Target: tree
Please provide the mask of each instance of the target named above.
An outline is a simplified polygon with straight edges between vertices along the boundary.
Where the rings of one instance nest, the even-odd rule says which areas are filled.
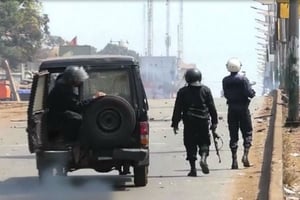
[[[3,58],[8,59],[11,65],[14,66],[21,62],[32,61],[34,55],[41,45],[42,41],[45,36],[49,35],[48,25],[49,19],[47,15],[41,13],[42,4],[37,0],[0,0],[0,56]]]

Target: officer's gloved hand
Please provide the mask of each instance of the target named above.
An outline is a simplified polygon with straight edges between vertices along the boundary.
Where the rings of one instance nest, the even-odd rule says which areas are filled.
[[[179,128],[177,127],[173,127],[173,131],[176,136],[178,133]]]
[[[106,93],[99,91],[98,92],[97,91],[93,97],[95,99],[96,98],[100,98],[107,95],[106,94]]]

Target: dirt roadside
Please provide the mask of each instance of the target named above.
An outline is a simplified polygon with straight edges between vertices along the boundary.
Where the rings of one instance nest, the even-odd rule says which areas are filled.
[[[272,160],[271,171],[271,180],[274,179],[270,186],[269,199],[300,200],[300,130],[299,126],[291,127],[293,126],[285,126],[286,122],[288,109],[287,104],[283,100],[281,91],[278,90],[276,118],[280,118],[275,121],[274,134],[278,136],[274,140],[274,148],[272,153],[272,157],[276,157],[276,159]],[[250,154],[250,160],[253,164],[253,166],[242,171],[235,177],[233,189],[233,200],[254,200],[258,199],[260,179],[262,171],[263,158],[264,148],[269,128],[271,128],[269,123],[270,119],[273,99],[269,96],[265,98],[264,103],[258,111],[254,115],[254,132],[253,145]]]
[[[253,128],[254,128],[253,133],[253,141],[251,149],[249,155],[249,159],[251,163],[251,167],[240,170],[234,180],[232,200],[256,200],[258,196],[259,190],[259,183],[261,175],[262,169],[263,158],[265,143],[268,131],[269,123],[270,118],[273,99],[272,96],[265,96],[264,101],[262,105],[252,116]]]
[[[19,102],[21,103],[13,102],[0,102],[0,125],[5,127],[9,127],[15,122],[22,121],[26,121],[27,108],[28,104],[27,102]],[[0,134],[1,136],[1,132]]]

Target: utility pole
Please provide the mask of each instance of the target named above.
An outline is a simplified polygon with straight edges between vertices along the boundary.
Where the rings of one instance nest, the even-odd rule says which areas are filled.
[[[269,41],[268,39],[269,45],[268,44],[269,50],[268,60],[270,65],[270,89],[272,90],[276,88],[275,80],[276,74],[276,66],[277,68],[275,61],[275,49],[274,32],[275,34],[274,25],[274,16],[270,15],[270,13],[274,13],[274,5],[272,4],[268,4],[268,16],[266,16],[266,20],[268,23]]]
[[[275,71],[275,78],[274,76],[275,82],[275,88],[279,88],[280,82],[280,49],[280,43],[278,37],[279,39],[279,32],[278,34],[279,27],[278,29],[279,20],[277,16],[278,14],[277,10],[277,6],[276,6],[275,2],[272,4],[274,16],[273,17],[274,32],[273,39],[275,50],[275,59],[274,63]]]
[[[288,19],[284,18],[280,18],[279,20],[280,24],[280,48],[279,50],[280,60],[281,58],[280,63],[281,74],[280,81],[280,88],[287,92],[288,79],[287,72],[287,60],[288,42]]]
[[[180,0],[179,11],[179,17],[178,34],[178,55],[177,55],[179,63],[182,60],[183,56],[183,0]]]
[[[288,104],[288,117],[286,122],[287,124],[294,125],[299,124],[299,68],[299,62],[298,64],[299,57],[298,52],[299,54],[299,25],[298,4],[298,0],[290,0],[289,11],[289,29],[288,64],[288,69],[287,74],[289,78],[288,86],[287,87],[289,99]]]
[[[171,43],[170,30],[170,9],[169,0],[166,0],[166,36],[165,40],[166,50],[166,56],[169,56],[169,51]]]
[[[148,33],[147,50],[147,56],[152,56],[153,52],[153,1],[151,0],[147,0],[147,13],[148,30],[147,28]]]
[[[277,2],[277,7],[278,33],[278,39],[277,37],[279,44],[278,48],[279,56],[279,60],[280,78],[280,82],[279,89],[281,89],[284,93],[288,95],[288,87],[289,83],[288,68],[288,53],[289,47],[288,49],[289,39],[289,2]]]
[[[288,36],[287,29],[288,31],[287,21],[289,21],[285,18],[280,18],[282,17],[278,18],[279,26],[279,37],[278,35],[279,43],[279,50],[278,48],[279,54],[279,60],[280,78],[280,83],[279,88],[283,90],[285,92],[287,91],[286,88],[288,77],[286,76],[287,68],[287,50]],[[280,11],[277,12],[280,13]]]
[[[148,15],[147,10],[147,6],[146,2],[144,2],[143,7],[143,48],[144,54],[146,57],[148,53],[146,52],[148,52],[147,49],[147,41],[148,43],[147,38],[147,13]]]

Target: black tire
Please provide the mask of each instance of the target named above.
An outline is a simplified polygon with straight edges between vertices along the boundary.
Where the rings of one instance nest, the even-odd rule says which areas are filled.
[[[61,164],[57,164],[58,163],[54,161],[56,160],[50,159],[44,154],[43,156],[43,153],[38,153],[36,154],[38,173],[40,183],[46,182],[44,181],[46,180],[50,180],[56,177],[62,177],[67,176],[67,169],[65,164],[62,164],[59,162],[57,162]]]
[[[81,136],[82,138],[88,137],[88,141],[92,148],[114,147],[119,145],[123,145],[129,142],[133,132],[136,125],[136,119],[135,112],[131,105],[127,101],[121,97],[108,95],[98,99],[92,102],[86,109],[83,116],[83,120]]]
[[[134,182],[135,186],[139,187],[142,186],[146,186],[148,182],[148,166],[137,166],[135,167],[134,168]]]
[[[60,167],[43,167],[38,170],[38,174],[40,183],[44,183],[48,181],[55,180],[55,178],[62,177],[66,177],[67,175],[67,173],[64,168]]]
[[[33,153],[35,149],[34,147],[32,135],[31,137],[29,133],[27,134],[28,144],[28,148],[30,153]]]
[[[53,179],[54,176],[53,169],[52,167],[48,167],[42,166],[44,167],[40,167],[38,170],[39,182],[42,184],[48,182]]]
[[[67,173],[66,168],[59,166],[60,167],[55,167],[55,169],[56,171],[54,175],[56,176],[63,177],[67,176]]]

